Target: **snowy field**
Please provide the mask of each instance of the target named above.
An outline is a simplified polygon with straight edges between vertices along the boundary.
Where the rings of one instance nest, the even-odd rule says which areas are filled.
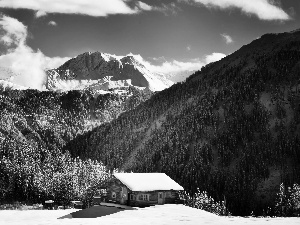
[[[187,225],[194,225],[201,224],[208,225],[232,224],[237,225],[241,224],[254,225],[296,225],[300,225],[300,218],[252,218],[230,217],[222,217],[200,210],[181,205],[162,205],[145,208],[139,208],[136,210],[127,210],[99,218],[73,218],[57,219],[59,218],[79,210],[70,209],[66,210],[29,210],[25,211],[11,210],[6,210],[0,211],[0,225],[14,225],[18,224],[25,225],[54,225],[58,224],[63,225],[82,225],[87,224],[91,225],[95,224],[108,225],[113,225],[117,224],[128,225],[172,225],[182,224]]]

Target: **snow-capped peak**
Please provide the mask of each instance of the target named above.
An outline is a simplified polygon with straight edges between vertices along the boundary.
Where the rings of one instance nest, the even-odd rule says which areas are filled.
[[[135,59],[137,61],[141,63],[145,62],[144,61],[144,60],[140,54],[136,55],[135,55],[131,53],[130,53],[125,56],[130,57],[131,57]]]
[[[125,56],[117,56],[112,54],[96,52],[92,53],[88,52],[80,55],[70,60],[57,69],[47,71],[48,76],[47,87],[53,90],[62,89],[64,90],[69,88],[74,89],[82,89],[90,87],[109,87],[117,85],[130,85],[142,88],[148,88],[153,91],[160,91],[172,85],[173,83],[165,78],[165,76],[153,72],[145,66],[145,62],[140,55],[135,55],[131,53]],[[104,85],[105,81],[110,83],[118,81],[112,85]],[[104,78],[109,77],[107,76],[112,77],[108,80]],[[65,74],[73,74],[73,76],[69,76]],[[71,73],[67,73],[64,71],[71,71]],[[129,80],[132,82],[127,82]]]

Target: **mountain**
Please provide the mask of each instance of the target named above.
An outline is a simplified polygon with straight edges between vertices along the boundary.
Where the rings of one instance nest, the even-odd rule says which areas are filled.
[[[182,82],[154,94],[146,87],[141,86],[145,80],[139,77],[142,66],[134,65],[132,57],[119,58],[122,64],[101,53],[97,53],[94,58],[87,54],[78,62],[78,68],[90,68],[88,73],[75,73],[70,69],[75,67],[77,61],[73,59],[60,70],[52,71],[59,83],[67,86],[80,84],[83,90],[57,91],[17,90],[0,90],[0,202],[10,200],[40,202],[51,198],[68,200],[77,196],[91,196],[92,189],[102,184],[102,175],[108,171],[119,170],[139,172],[164,172],[181,185],[191,194],[205,191],[217,201],[225,201],[226,206],[233,215],[249,215],[253,211],[255,215],[260,215],[264,210],[273,211],[277,194],[281,188],[280,183],[290,187],[295,183],[300,183],[300,92],[300,30],[281,34],[267,34],[240,49],[222,60],[207,65]],[[103,75],[102,79],[107,79],[107,91],[89,88],[92,81],[96,85],[99,80],[97,67],[100,57],[104,64],[117,66],[123,67],[133,71],[119,81],[125,86],[120,87],[116,77]],[[53,82],[55,90],[63,90]],[[105,71],[119,71],[110,67]],[[113,87],[111,81],[116,81]]]
[[[196,72],[197,70],[188,71],[188,70],[186,71],[182,71],[175,73],[166,74],[166,78],[170,80],[175,83],[185,81],[186,79],[187,78],[192,74]]]
[[[280,184],[289,185],[300,182],[300,119],[299,115],[300,107],[300,31],[278,34],[266,34],[230,55],[217,62],[211,63],[189,77],[185,82],[176,84],[154,95],[131,111],[127,111],[114,120],[96,128],[88,134],[79,136],[66,144],[65,149],[70,151],[71,155],[100,160],[109,168],[138,172],[164,172],[184,187],[187,192],[194,193],[199,189],[208,192],[215,200],[225,200],[230,211],[235,215],[250,215],[252,210],[257,215],[262,214],[263,210],[274,206],[276,194],[279,190]]]
[[[63,149],[66,144],[75,138],[83,134],[88,135],[93,128],[116,118],[124,111],[131,110],[144,101],[150,98],[153,93],[150,91],[140,90],[132,86],[122,90],[127,94],[111,93],[95,95],[91,90],[74,90],[66,92],[40,91],[31,89],[23,90],[16,90],[9,88],[0,88],[0,203],[6,202],[23,201],[34,203],[43,202],[48,199],[54,199],[58,202],[68,202],[75,199],[80,198],[84,201],[88,198],[92,201],[92,197],[96,187],[108,176],[107,169],[101,162],[90,159],[82,160],[77,157],[71,157],[70,153]],[[85,152],[77,153],[78,157]]]
[[[23,76],[14,74],[10,69],[0,67],[0,180],[0,203],[4,201],[11,202],[17,201],[36,202],[43,202],[48,199],[54,199],[59,202],[68,202],[78,197],[83,201],[90,201],[96,189],[108,176],[108,170],[101,162],[89,159],[82,159],[77,158],[84,152],[78,152],[76,157],[71,157],[69,151],[64,151],[64,146],[72,140],[83,135],[88,135],[93,128],[117,118],[123,112],[134,109],[138,105],[151,97],[153,92],[167,87],[170,83],[162,76],[153,74],[137,61],[134,56],[123,57],[117,62],[107,54],[100,54],[101,58],[97,58],[99,54],[88,54],[91,58],[82,61],[80,56],[68,62],[59,69],[48,71],[47,91],[41,91],[19,86],[13,83],[18,78]],[[120,67],[119,72],[109,68],[118,64]],[[99,79],[99,71],[109,73]],[[93,68],[97,63],[102,69],[100,70]],[[78,71],[87,70],[90,74],[80,73]],[[76,78],[71,70],[75,68]]]
[[[144,66],[142,60],[137,56],[130,54],[126,56],[117,56],[105,53],[95,52],[94,53],[88,52],[89,53],[84,53],[68,61],[61,66],[59,68],[47,71],[48,79],[47,77],[46,88],[50,90],[65,90],[85,89],[90,88],[97,91],[103,90],[106,91],[112,88],[134,86],[142,89],[147,88],[153,91],[160,91],[171,86],[173,83],[165,78],[162,74],[152,72]]]

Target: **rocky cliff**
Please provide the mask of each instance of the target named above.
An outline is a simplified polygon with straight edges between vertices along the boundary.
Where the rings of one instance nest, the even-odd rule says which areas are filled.
[[[48,74],[46,88],[50,90],[65,90],[84,89],[91,88],[95,90],[107,90],[111,88],[134,86],[142,89],[147,88],[153,91],[160,91],[171,86],[173,83],[165,78],[163,75],[152,72],[147,68],[139,58],[131,54],[123,57],[97,52],[92,53],[88,52],[89,53],[84,53],[68,61],[57,69],[48,70],[47,73]]]

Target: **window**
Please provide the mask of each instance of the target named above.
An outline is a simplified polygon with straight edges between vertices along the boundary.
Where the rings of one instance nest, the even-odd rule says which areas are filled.
[[[142,200],[148,201],[148,195],[144,195],[143,197],[145,198]]]
[[[106,195],[107,194],[107,190],[105,189],[100,189],[99,193],[103,195]]]
[[[130,200],[135,200],[135,195],[134,194],[130,194]]]
[[[163,193],[161,192],[159,192],[159,198],[162,199],[163,197]]]
[[[146,194],[140,194],[139,199],[139,200],[148,201],[148,195]]]
[[[114,192],[112,192],[112,198],[116,198],[116,193]]]

